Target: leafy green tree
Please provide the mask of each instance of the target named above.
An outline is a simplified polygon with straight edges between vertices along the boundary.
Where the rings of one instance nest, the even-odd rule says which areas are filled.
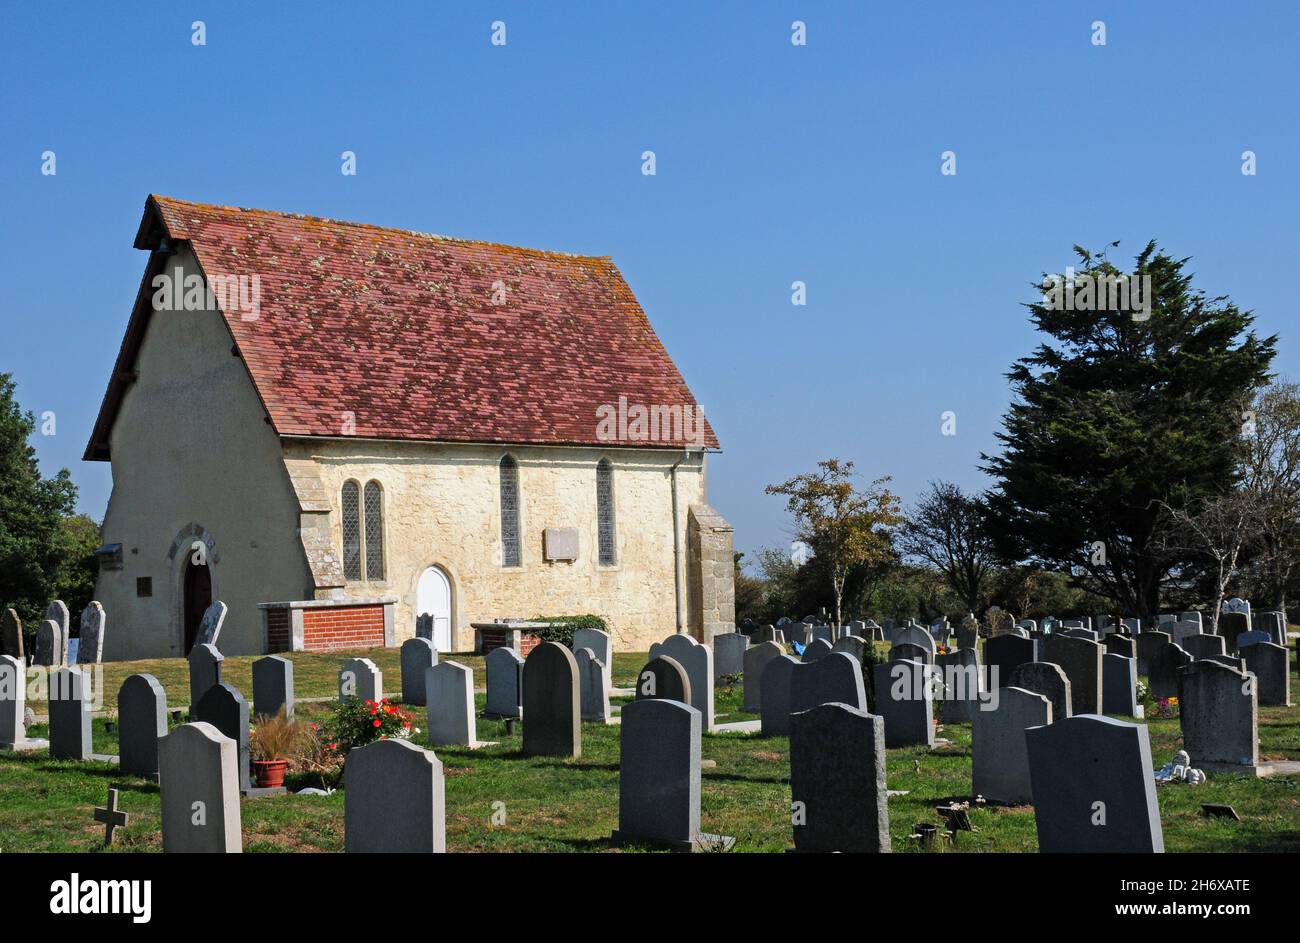
[[[1162,506],[1182,507],[1231,490],[1235,484],[1244,418],[1256,390],[1266,381],[1277,337],[1259,338],[1250,329],[1254,318],[1224,297],[1208,297],[1193,284],[1185,262],[1160,252],[1152,241],[1137,257],[1133,276],[1150,278],[1146,312],[1094,294],[1091,305],[1063,304],[1048,296],[1028,306],[1032,323],[1048,338],[1031,354],[1015,362],[1008,375],[1015,398],[1004,418],[1000,455],[981,457],[997,485],[989,497],[993,537],[1003,559],[1075,574],[1082,587],[1114,601],[1125,613],[1151,619],[1159,610],[1162,585],[1188,560],[1156,538]],[[1078,285],[1124,275],[1104,257],[1075,246],[1081,261]]]
[[[948,587],[969,613],[980,613],[986,603],[997,561],[996,552],[985,522],[985,511],[981,498],[964,494],[957,484],[939,481],[930,483],[929,488],[908,512],[906,521],[901,530],[901,548],[906,555],[933,568],[942,575]]]
[[[86,514],[76,514],[62,518],[61,527],[62,545],[59,564],[51,594],[53,598],[63,599],[73,617],[74,630],[79,624],[79,614],[93,598],[95,584],[99,569],[95,551],[101,544],[100,526]]]
[[[796,538],[810,544],[818,561],[827,568],[834,597],[836,625],[842,623],[842,606],[845,584],[853,568],[887,559],[892,553],[892,529],[902,522],[898,498],[884,486],[890,479],[886,477],[877,479],[862,491],[854,485],[854,462],[832,459],[818,462],[818,471],[793,477],[785,482],[767,487],[765,493],[786,496],[788,511],[796,518]]]
[[[60,470],[53,479],[42,478],[29,440],[35,429],[33,413],[22,411],[15,397],[15,384],[10,374],[0,374],[0,604],[15,608],[27,626],[35,626],[53,595],[66,550],[63,520],[73,512],[77,492],[67,469]]]

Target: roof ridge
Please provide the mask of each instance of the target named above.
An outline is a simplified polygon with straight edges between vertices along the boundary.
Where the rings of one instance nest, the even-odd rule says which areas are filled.
[[[190,207],[205,211],[225,211],[343,226],[363,230],[399,234],[437,241],[524,253],[536,256],[601,262],[613,265],[612,255],[591,255],[533,248],[478,239],[451,236],[395,227],[382,226],[349,220],[257,208],[198,202],[154,193],[150,193],[150,199],[175,205],[179,207]]]

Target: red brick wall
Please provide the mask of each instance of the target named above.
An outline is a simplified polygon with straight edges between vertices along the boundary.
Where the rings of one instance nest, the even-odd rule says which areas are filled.
[[[311,651],[326,651],[377,646],[385,645],[384,626],[384,605],[359,605],[302,609],[303,623],[304,649]]]
[[[494,649],[508,645],[510,633],[504,630],[480,629],[481,653],[485,655]],[[525,658],[541,641],[541,636],[529,633],[523,633],[520,639],[520,655]]]
[[[269,653],[282,652],[291,650],[290,629],[290,610],[286,608],[267,609],[267,633],[268,649]]]

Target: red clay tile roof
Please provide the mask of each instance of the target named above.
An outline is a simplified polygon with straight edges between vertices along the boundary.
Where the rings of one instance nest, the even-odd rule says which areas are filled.
[[[258,274],[261,284],[259,316],[247,321],[229,304],[225,317],[276,432],[283,435],[339,436],[347,413],[354,413],[357,437],[446,441],[683,447],[683,437],[660,441],[604,443],[597,436],[597,408],[603,404],[695,405],[694,398],[622,276],[610,259],[532,250],[310,217],[149,197],[136,246],[154,250],[163,238],[188,241],[207,278]],[[108,434],[122,392],[113,385],[128,377],[140,339],[129,331],[86,458],[106,458]],[[505,305],[490,302],[498,280],[507,288]],[[706,423],[703,446],[717,449],[717,438]]]

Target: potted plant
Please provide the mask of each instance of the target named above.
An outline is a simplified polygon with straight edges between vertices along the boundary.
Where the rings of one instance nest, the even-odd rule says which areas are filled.
[[[296,722],[288,718],[282,707],[276,715],[263,714],[256,718],[249,746],[256,783],[259,788],[276,788],[283,785],[289,759],[293,754],[300,738],[300,730]]]

